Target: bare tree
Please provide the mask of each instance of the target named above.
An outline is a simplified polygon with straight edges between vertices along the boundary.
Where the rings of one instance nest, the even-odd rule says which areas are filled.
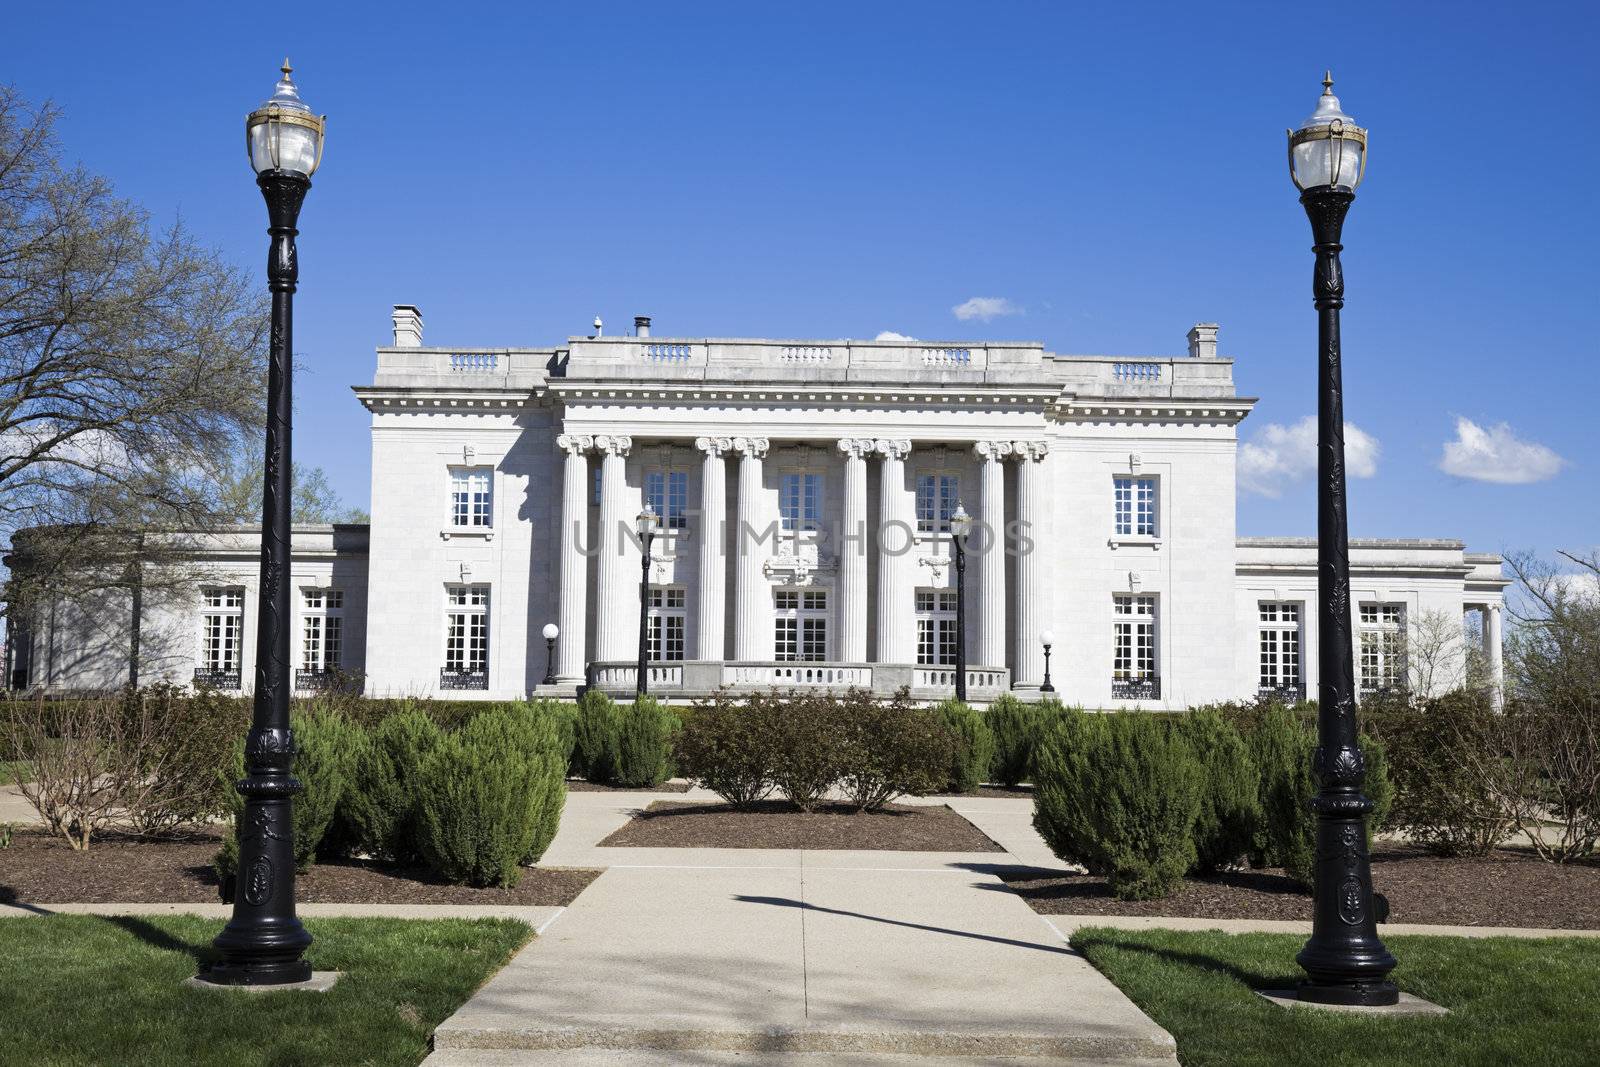
[[[1441,609],[1429,609],[1418,612],[1409,622],[1404,649],[1410,691],[1420,697],[1436,696],[1463,687],[1466,681],[1467,652],[1464,620],[1460,615]]]

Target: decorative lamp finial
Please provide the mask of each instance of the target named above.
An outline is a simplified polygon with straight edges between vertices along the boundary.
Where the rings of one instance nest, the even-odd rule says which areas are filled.
[[[1325,71],[1325,76],[1322,82],[1324,89],[1324,96],[1332,95],[1331,91],[1333,84],[1333,80],[1331,76],[1331,68]]]
[[[291,80],[290,76],[292,72],[292,68],[289,57],[286,56],[280,69],[284,76],[284,80]]]

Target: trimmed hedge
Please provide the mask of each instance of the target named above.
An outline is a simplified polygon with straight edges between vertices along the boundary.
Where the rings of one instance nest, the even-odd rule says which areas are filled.
[[[736,809],[747,809],[768,796],[774,788],[769,735],[764,718],[752,708],[749,700],[739,701],[720,691],[697,706],[693,715],[687,718],[675,740],[675,756],[679,771],[703,787],[716,793]]]
[[[1200,800],[1194,830],[1196,854],[1195,871],[1212,874],[1233,867],[1250,851],[1261,815],[1257,768],[1243,737],[1221,714],[1211,710],[1198,710],[1177,723],[1176,730],[1200,764],[1202,772]]]
[[[607,784],[616,780],[619,769],[619,737],[622,719],[621,712],[611,698],[599,690],[590,689],[579,701],[574,722],[574,737],[569,764],[569,772],[594,783]]]
[[[951,699],[940,703],[935,709],[956,740],[946,788],[951,793],[971,793],[976,791],[988,778],[995,751],[994,737],[983,715],[961,701]]]
[[[352,829],[356,848],[370,855],[403,864],[416,863],[421,857],[417,844],[417,815],[423,764],[445,734],[434,719],[416,705],[408,705],[381,721],[357,757],[351,789],[347,790],[344,814]]]
[[[1039,705],[1025,703],[1008,692],[993,701],[983,715],[993,741],[993,752],[989,773],[990,780],[1012,788],[1031,777],[1036,742],[1048,705],[1052,710],[1060,708],[1054,701]]]
[[[681,720],[668,712],[653,698],[646,695],[616,714],[616,750],[615,783],[625,787],[647,787],[659,785],[673,775],[672,742]]]

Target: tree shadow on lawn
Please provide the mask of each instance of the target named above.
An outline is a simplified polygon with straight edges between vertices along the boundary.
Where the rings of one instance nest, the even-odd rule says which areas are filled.
[[[97,916],[103,921],[162,951],[187,954],[195,960],[198,970],[202,970],[221,955],[209,942],[189,942],[175,937],[166,931],[136,916],[118,916]]]
[[[1072,945],[1093,961],[1093,950],[1101,947],[1149,956],[1163,962],[1229,977],[1243,984],[1249,991],[1293,988],[1299,980],[1298,972],[1269,974],[1258,970],[1244,968],[1225,960],[1203,954],[1173,950],[1152,945],[1133,934],[1125,934],[1116,931],[1087,934],[1080,931],[1072,935]]]

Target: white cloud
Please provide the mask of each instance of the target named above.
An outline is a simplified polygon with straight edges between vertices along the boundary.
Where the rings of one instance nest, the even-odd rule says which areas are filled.
[[[882,341],[916,341],[914,337],[893,331],[885,330],[876,335],[875,340]]]
[[[1240,445],[1237,466],[1239,487],[1245,490],[1276,499],[1290,483],[1312,475],[1317,467],[1317,421],[1315,416],[1307,416],[1289,426],[1273,423],[1263,426],[1250,441]],[[1369,478],[1375,475],[1381,449],[1377,439],[1347,421],[1344,428],[1346,474],[1353,478]]]
[[[1456,419],[1456,440],[1445,442],[1438,468],[1459,478],[1502,484],[1524,484],[1548,480],[1558,473],[1567,462],[1547,446],[1519,439],[1506,422],[1499,423],[1486,429],[1464,417]]]
[[[1556,584],[1570,597],[1581,602],[1591,601],[1600,598],[1600,575],[1586,571],[1584,572],[1566,572],[1555,575]]]
[[[997,317],[1023,314],[1025,310],[1007,298],[976,296],[952,308],[953,313],[957,319],[963,321],[976,320],[986,322]]]

